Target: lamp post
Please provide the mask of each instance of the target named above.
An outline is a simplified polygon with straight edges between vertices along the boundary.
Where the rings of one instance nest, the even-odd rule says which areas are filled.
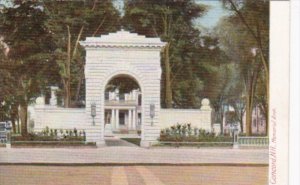
[[[150,104],[150,114],[151,122],[151,126],[153,126],[153,119],[155,116],[155,105],[154,104]]]
[[[93,126],[95,126],[95,122],[96,112],[96,103],[92,103],[91,106],[91,116],[93,119]]]

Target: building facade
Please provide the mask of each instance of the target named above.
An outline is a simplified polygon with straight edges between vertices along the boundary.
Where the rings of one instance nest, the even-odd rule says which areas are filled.
[[[116,91],[111,91],[106,93],[105,102],[105,128],[107,127],[111,129],[115,133],[138,133],[141,129],[142,108],[141,105],[142,95],[139,89],[133,90],[130,93],[120,94],[118,89],[114,90]]]

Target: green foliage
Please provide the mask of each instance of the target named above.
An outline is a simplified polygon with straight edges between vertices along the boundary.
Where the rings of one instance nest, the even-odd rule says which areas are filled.
[[[106,87],[106,92],[113,91],[118,88],[119,89],[119,93],[121,94],[125,93],[129,93],[131,90],[136,89],[140,89],[140,87],[138,83],[133,79],[129,77],[127,77],[121,76],[123,77],[118,77],[111,79],[108,83]]]
[[[181,124],[177,123],[177,124],[170,127],[171,128],[162,129],[160,133],[160,136],[158,140],[162,142],[231,142],[233,138],[229,137],[221,136],[217,136],[213,133],[208,132],[203,129],[199,129],[195,127],[192,127],[191,123]]]
[[[122,22],[126,29],[151,37],[159,37],[164,41],[168,42],[169,46],[169,55],[164,54],[162,57],[162,67],[163,71],[162,78],[162,106],[165,107],[167,103],[163,100],[167,99],[166,94],[168,84],[171,85],[173,103],[173,107],[188,108],[199,108],[200,104],[199,91],[203,88],[201,79],[192,73],[196,71],[194,66],[200,61],[196,57],[197,49],[196,49],[199,44],[199,31],[193,27],[193,20],[205,13],[205,7],[198,5],[193,0],[183,1],[171,1],[173,0],[156,1],[128,0],[125,5],[125,15],[123,18]],[[170,68],[171,72],[167,72],[167,68]],[[190,93],[187,93],[186,88],[188,88]],[[170,77],[170,81],[166,80]]]
[[[100,1],[89,0],[85,1],[59,1],[54,3],[50,1],[43,1],[42,6],[44,7],[46,14],[50,17],[47,21],[47,26],[54,42],[55,51],[52,60],[56,62],[59,70],[60,77],[63,83],[56,82],[57,84],[65,88],[69,89],[71,94],[63,93],[64,96],[67,96],[74,101],[78,101],[84,94],[84,88],[81,88],[81,84],[83,80],[84,66],[84,51],[79,44],[78,41],[82,40],[87,37],[96,36],[116,31],[120,28],[119,22],[119,13],[113,6],[112,1],[108,0]],[[70,47],[67,45],[70,37]],[[70,56],[70,59],[67,57]]]
[[[48,70],[51,63],[49,60],[50,55],[53,50],[51,41],[51,37],[46,27],[47,16],[39,7],[40,4],[28,1],[20,4],[17,8],[5,8],[1,14],[0,23],[0,30],[4,42],[8,45],[9,49],[7,59],[7,63],[3,63],[3,69],[5,69],[16,79],[14,84],[17,90],[20,88],[20,91],[26,91],[27,100],[22,101],[29,101],[33,97],[40,93],[41,90],[49,80],[47,77],[53,75],[52,70]],[[25,98],[23,93],[19,92],[24,96],[21,99]]]
[[[14,142],[15,141],[85,141],[85,132],[84,130],[80,130],[78,133],[78,131],[75,127],[73,130],[66,130],[60,129],[59,133],[57,129],[50,129],[49,127],[45,127],[41,132],[29,133],[29,135],[25,136],[15,136],[12,138]]]
[[[99,1],[87,0],[85,1],[58,1],[54,3],[50,1],[13,1],[18,6],[6,7],[0,13],[0,89],[0,102],[6,101],[4,105],[0,103],[1,119],[13,118],[17,120],[18,111],[17,107],[21,104],[25,106],[47,90],[46,86],[55,85],[64,86],[64,81],[70,81],[71,99],[76,101],[80,97],[84,97],[84,90],[80,85],[84,81],[82,77],[85,51],[78,45],[78,41],[90,36],[96,36],[119,30],[122,22],[124,29],[151,37],[159,37],[170,44],[168,57],[163,52],[161,65],[163,70],[162,81],[162,106],[165,107],[166,71],[167,63],[164,62],[169,59],[171,89],[172,93],[172,107],[177,108],[199,108],[202,97],[209,98],[217,114],[217,120],[221,122],[224,111],[224,107],[230,105],[235,108],[235,119],[241,121],[246,102],[245,96],[249,94],[250,90],[254,90],[253,103],[260,106],[267,118],[268,106],[267,89],[265,85],[268,80],[268,68],[263,67],[262,58],[268,58],[269,52],[269,2],[262,0],[257,1],[247,0],[223,0],[224,7],[232,11],[231,15],[223,20],[212,35],[202,35],[200,30],[194,29],[193,20],[206,13],[206,7],[200,6],[191,0],[184,1],[164,0],[127,0],[125,4],[125,14],[122,19],[110,0]],[[128,87],[123,87],[117,78],[111,88],[121,87],[122,90],[127,91]],[[9,46],[9,53],[5,53],[1,38]],[[76,135],[76,131],[63,132],[66,135]],[[252,48],[257,48],[257,54],[254,58]],[[71,47],[68,47],[68,39],[70,35]],[[68,57],[71,57],[69,68],[67,64]],[[237,10],[243,15],[244,20],[238,15]],[[136,83],[132,83],[128,86],[137,87]],[[184,132],[189,133],[188,125]],[[236,5],[237,12],[231,2]],[[52,135],[56,135],[54,130]]]
[[[265,116],[266,120],[268,119],[268,104],[269,82],[269,1],[260,0],[256,1],[246,0],[242,1],[232,0],[223,0],[225,7],[232,11],[232,15],[222,21],[215,32],[219,35],[221,44],[223,49],[228,56],[237,66],[239,73],[240,82],[236,82],[236,87],[234,91],[239,91],[243,93],[236,93],[237,97],[233,98],[231,97],[228,101],[235,109],[239,109],[236,113],[239,121],[242,122],[242,113],[246,112],[247,118],[246,116],[247,134],[251,135],[251,119],[253,107],[259,106]]]
[[[55,67],[51,67],[52,64],[50,58],[53,47],[51,40],[51,36],[48,31],[46,25],[47,16],[40,6],[39,2],[27,1],[14,1],[14,6],[4,8],[0,13],[0,32],[4,42],[7,46],[9,52],[6,53],[4,59],[0,61],[1,71],[6,71],[2,73],[7,81],[3,82],[7,90],[7,92],[0,99],[1,99],[14,110],[10,112],[10,118],[13,122],[13,128],[16,119],[19,105],[21,106],[20,117],[22,124],[22,134],[27,134],[27,108],[28,104],[35,100],[35,99],[56,76]],[[49,78],[50,75],[53,78]]]

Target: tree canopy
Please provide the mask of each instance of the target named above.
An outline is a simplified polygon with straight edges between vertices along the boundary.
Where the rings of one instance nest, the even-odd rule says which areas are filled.
[[[162,82],[162,94],[163,100],[162,105],[168,108],[175,107],[194,107],[193,95],[197,94],[201,88],[201,83],[197,77],[192,74],[192,66],[191,66],[193,54],[195,50],[200,32],[193,27],[193,20],[205,13],[205,7],[197,4],[193,0],[183,1],[166,0],[160,1],[144,0],[128,0],[125,5],[125,14],[122,21],[123,24],[128,30],[151,37],[159,37],[167,43],[162,56],[162,67],[163,71]],[[191,88],[191,95],[183,94],[182,89],[186,88]],[[200,102],[197,99],[196,104]]]
[[[9,51],[3,61],[1,61],[1,68],[6,71],[6,77],[10,77],[10,84],[13,84],[13,93],[6,97],[6,102],[20,105],[21,109],[20,114],[22,123],[22,133],[27,134],[27,107],[30,102],[34,100],[35,97],[39,96],[41,91],[48,85],[52,78],[47,78],[56,72],[48,69],[54,69],[49,59],[53,48],[51,37],[47,29],[46,24],[47,16],[38,3],[29,1],[24,2],[16,2],[17,6],[4,9],[0,20],[0,32],[4,42],[8,46]]]

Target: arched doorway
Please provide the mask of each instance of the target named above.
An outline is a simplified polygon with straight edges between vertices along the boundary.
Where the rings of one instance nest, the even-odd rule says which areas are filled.
[[[142,119],[142,91],[141,87],[138,82],[133,76],[126,74],[117,74],[109,79],[107,84],[105,85],[104,96],[104,136],[121,135],[125,135],[127,134],[139,136],[141,135]]]

